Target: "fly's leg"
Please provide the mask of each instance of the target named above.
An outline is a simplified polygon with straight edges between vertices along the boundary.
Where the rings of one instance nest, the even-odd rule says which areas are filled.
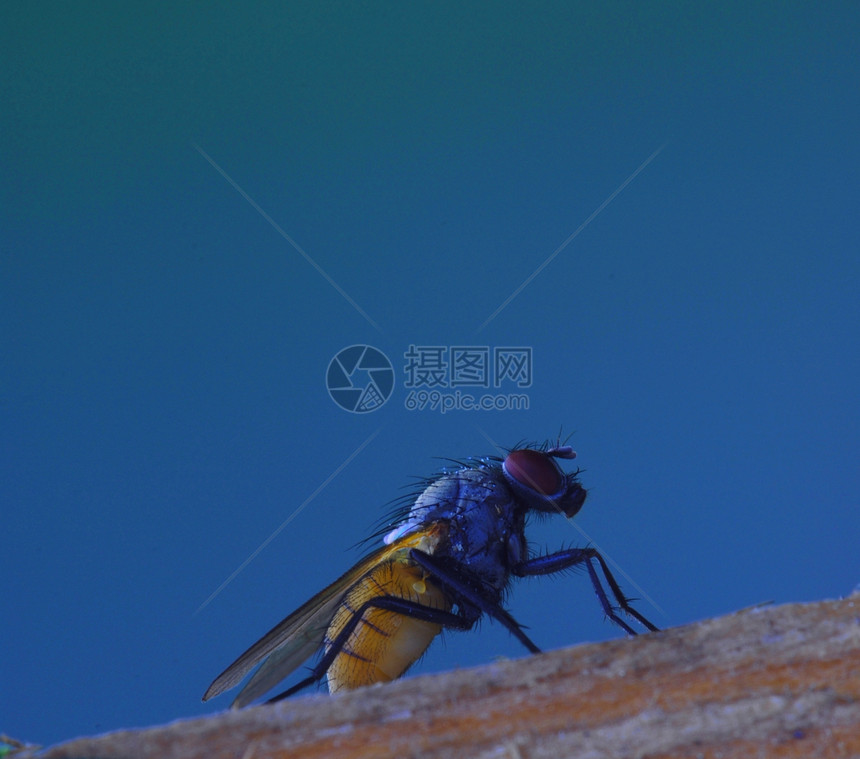
[[[474,623],[457,614],[420,604],[414,601],[393,596],[381,596],[369,600],[355,612],[331,644],[323,656],[311,671],[310,675],[284,692],[269,699],[267,703],[277,702],[322,679],[337,656],[341,653],[349,638],[361,620],[365,612],[371,608],[377,608],[393,612],[415,619],[441,625],[449,629],[464,630],[470,629]]]
[[[519,577],[551,574],[580,565],[584,565],[588,573],[598,599],[607,617],[629,634],[636,635],[636,631],[616,614],[616,610],[620,610],[639,622],[651,632],[659,629],[631,606],[600,553],[595,548],[573,548],[556,552],[548,555],[531,558],[512,567],[512,573]],[[617,606],[613,606],[594,566],[594,560],[598,563]]]
[[[410,554],[411,559],[433,576],[436,583],[447,590],[451,591],[485,613],[494,618],[502,624],[532,653],[540,653],[540,649],[535,645],[523,631],[521,625],[503,608],[496,602],[490,601],[484,597],[466,582],[461,579],[462,569],[459,574],[449,569],[449,565],[433,556],[417,549],[411,549]]]

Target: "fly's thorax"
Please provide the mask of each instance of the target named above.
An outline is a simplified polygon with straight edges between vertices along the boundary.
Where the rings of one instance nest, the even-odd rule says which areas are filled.
[[[407,517],[385,537],[385,543],[392,544],[413,533],[417,536],[428,534],[431,526],[444,527],[444,534],[428,549],[417,545],[411,546],[444,559],[449,559],[459,567],[470,583],[479,585],[482,594],[494,600],[500,597],[510,578],[510,567],[525,555],[524,523],[526,510],[513,493],[500,466],[488,462],[444,474],[432,481],[418,497]]]
[[[450,521],[492,499],[497,498],[499,489],[503,492],[503,498],[507,498],[510,494],[500,470],[481,467],[479,468],[466,468],[444,474],[435,479],[419,494],[405,519],[395,526],[384,538],[385,544],[392,544],[407,533],[424,530],[428,525],[441,521]]]
[[[512,554],[518,556],[525,552],[525,513],[518,505],[499,468],[491,466],[457,471],[459,489],[458,507],[449,520],[447,539],[440,544],[437,553],[455,561],[480,584],[481,593],[489,598],[498,599],[509,582]]]

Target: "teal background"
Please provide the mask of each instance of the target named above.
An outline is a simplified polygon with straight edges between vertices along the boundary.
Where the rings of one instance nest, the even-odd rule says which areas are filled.
[[[229,698],[200,704],[207,683],[251,642],[359,559],[361,540],[414,476],[432,474],[441,458],[491,454],[498,445],[570,434],[590,497],[576,522],[610,556],[660,609],[641,599],[636,606],[662,627],[682,624],[766,601],[801,601],[844,596],[860,582],[858,531],[860,96],[860,14],[855,3],[627,3],[455,4],[245,3],[121,8],[114,4],[5,2],[0,10],[0,247],[3,617],[0,651],[0,732],[44,744],[84,734],[160,723],[226,708]],[[402,355],[410,345],[531,345],[535,371],[528,412],[407,412]],[[581,574],[515,583],[508,606],[544,649],[616,637]],[[393,360],[398,382],[390,402],[372,414],[349,415],[329,399],[323,377],[332,355],[355,342],[373,344]],[[526,653],[501,626],[485,621],[476,633],[445,635],[413,671],[439,671]],[[661,153],[483,330],[477,329],[655,150]],[[367,322],[193,146],[203,149],[379,326]],[[376,435],[225,589],[196,614],[202,603],[372,435]],[[588,542],[557,518],[529,531],[536,549]]]

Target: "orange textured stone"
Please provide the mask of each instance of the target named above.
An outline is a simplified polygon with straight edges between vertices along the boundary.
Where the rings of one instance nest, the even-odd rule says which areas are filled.
[[[817,757],[860,757],[860,594],[842,600],[757,608],[675,629],[598,644],[591,644],[439,675],[416,677],[333,696],[318,695],[141,730],[117,732],[90,739],[80,739],[39,751],[15,752],[15,758],[86,759],[90,757],[200,759],[407,757],[508,757],[515,759],[546,757],[691,757],[731,759]]]

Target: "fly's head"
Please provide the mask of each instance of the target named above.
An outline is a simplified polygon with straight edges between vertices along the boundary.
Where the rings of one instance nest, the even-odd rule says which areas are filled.
[[[572,460],[576,455],[570,446],[557,446],[545,449],[526,448],[510,451],[502,463],[502,470],[508,484],[522,503],[529,509],[549,513],[562,513],[570,519],[583,507],[587,492],[581,485],[577,478],[579,470],[571,473],[565,473],[557,462],[558,458]]]

